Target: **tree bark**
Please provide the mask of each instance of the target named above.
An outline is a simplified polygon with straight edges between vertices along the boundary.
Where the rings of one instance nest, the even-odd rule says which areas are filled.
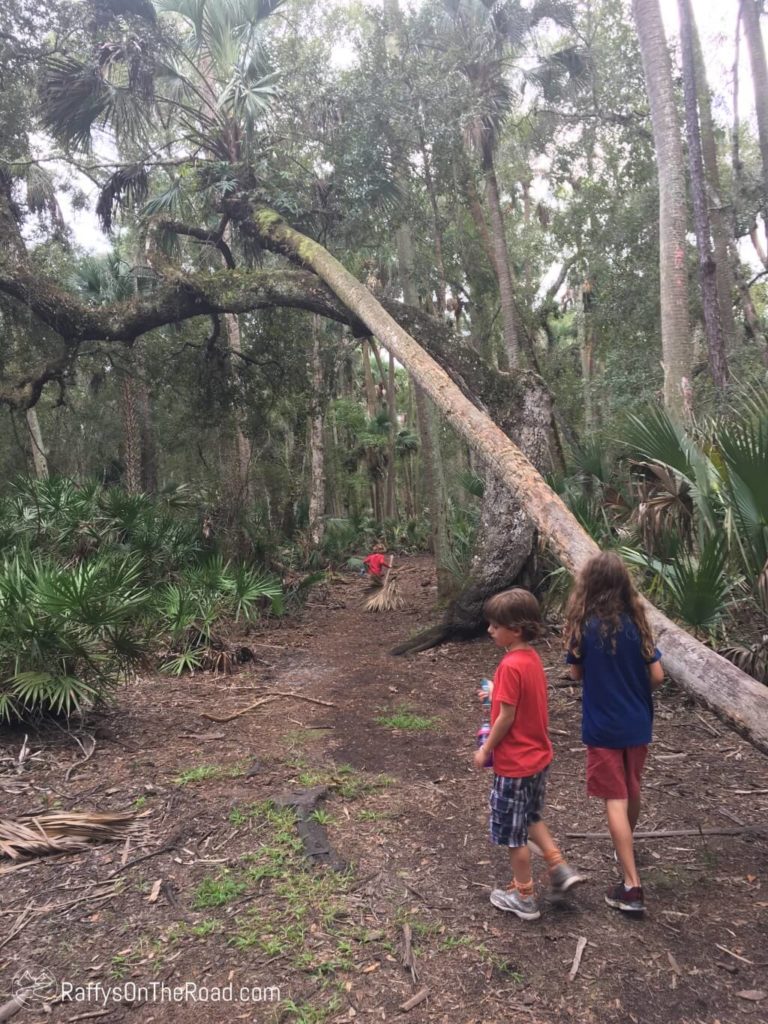
[[[443,244],[441,223],[435,188],[431,170],[430,159],[422,127],[418,126],[419,138],[423,164],[425,183],[432,213],[435,256],[435,263],[438,274],[437,301],[437,310],[440,315],[445,314],[447,285],[443,253]]]
[[[311,368],[312,390],[310,420],[310,491],[308,511],[308,529],[310,541],[315,548],[319,548],[323,540],[324,532],[325,494],[325,453],[324,434],[325,386],[321,346],[321,330],[318,314],[313,314],[311,318]]]
[[[415,402],[422,460],[422,465],[429,515],[431,547],[435,560],[436,568],[438,601],[446,601],[455,591],[455,583],[446,567],[449,544],[445,477],[440,447],[439,426],[431,403],[421,391],[419,384],[415,383]],[[401,224],[396,231],[396,241],[400,279],[404,300],[407,305],[415,307],[419,304],[414,278],[413,242],[409,225]]]
[[[141,444],[137,402],[136,383],[130,368],[123,372],[120,384],[120,406],[122,425],[123,473],[122,482],[128,494],[138,494],[141,490]]]
[[[717,389],[722,392],[727,386],[729,375],[723,335],[717,284],[717,269],[712,249],[710,222],[699,125],[698,94],[693,40],[692,17],[689,0],[678,0],[680,26],[687,142],[695,232],[697,243],[699,274],[702,293],[705,330],[707,338],[709,364],[711,375]]]
[[[748,49],[752,74],[763,182],[763,211],[764,230],[768,238],[768,67],[761,29],[760,18],[762,3],[757,0],[740,0],[740,13]]]
[[[632,0],[650,106],[653,132],[658,168],[659,192],[660,272],[662,355],[664,377],[664,404],[671,413],[682,418],[685,413],[685,396],[689,389],[693,361],[688,319],[688,289],[686,259],[686,236],[687,220],[685,179],[681,138],[674,92],[671,65],[658,0]]]
[[[733,253],[738,257],[735,251],[735,239],[731,234],[729,223],[724,211],[719,167],[712,112],[712,103],[698,29],[692,10],[690,0],[686,0],[690,15],[690,22],[694,45],[702,154],[707,182],[711,226],[716,268],[717,290],[725,350],[730,353],[735,349],[737,340],[737,327],[734,312],[735,283],[731,265]]]
[[[321,277],[355,316],[359,318],[419,382],[451,424],[490,466],[502,484],[525,504],[525,508],[561,563],[574,574],[599,550],[559,497],[553,492],[523,453],[485,413],[470,402],[448,376],[381,306],[364,285],[355,279],[326,249],[290,228],[274,211],[260,210],[252,216],[260,236],[271,248],[299,257]],[[688,634],[651,605],[646,606],[669,674],[758,748],[768,754],[768,690]]]
[[[515,368],[519,364],[520,344],[514,295],[514,286],[509,261],[509,255],[497,181],[492,153],[487,145],[483,153],[483,168],[485,180],[486,197],[490,219],[495,273],[497,277],[501,307],[503,338],[510,369]]]
[[[49,475],[47,456],[47,451],[44,445],[36,409],[34,407],[26,410],[25,414],[31,445],[34,468],[37,479],[47,479]]]

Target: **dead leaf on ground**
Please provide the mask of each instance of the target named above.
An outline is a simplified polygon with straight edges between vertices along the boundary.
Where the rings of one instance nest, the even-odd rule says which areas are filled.
[[[755,1002],[759,1002],[766,998],[768,994],[763,990],[744,990],[736,993],[737,996],[742,999]]]

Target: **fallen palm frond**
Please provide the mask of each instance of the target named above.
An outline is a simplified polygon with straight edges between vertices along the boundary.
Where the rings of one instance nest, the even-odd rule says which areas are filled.
[[[8,857],[13,860],[50,854],[82,851],[97,843],[125,841],[129,837],[142,838],[147,826],[140,819],[145,816],[129,813],[63,812],[24,817],[16,821],[0,818],[0,856]]]
[[[368,600],[365,605],[365,610],[374,612],[396,610],[404,607],[404,601],[399,592],[397,577],[391,575],[391,564],[388,569],[381,589]]]

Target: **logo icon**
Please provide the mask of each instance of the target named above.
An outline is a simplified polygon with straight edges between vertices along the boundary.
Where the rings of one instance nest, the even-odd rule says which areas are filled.
[[[36,1000],[44,1001],[57,993],[58,988],[55,976],[46,968],[32,966],[19,971],[13,976],[11,989],[12,995],[20,1004],[25,1005]]]

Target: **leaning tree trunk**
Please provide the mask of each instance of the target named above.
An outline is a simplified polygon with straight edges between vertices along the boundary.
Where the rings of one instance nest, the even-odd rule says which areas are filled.
[[[685,178],[681,138],[676,106],[671,66],[658,0],[632,0],[650,105],[652,125],[658,168],[659,200],[661,325],[664,380],[664,404],[671,413],[682,417],[685,412],[685,398],[690,386],[693,356],[688,319],[688,290],[686,260],[686,238],[687,222]]]
[[[721,392],[726,388],[729,376],[718,296],[717,269],[711,246],[711,230],[699,124],[698,100],[690,0],[678,0],[681,42],[686,129],[695,232],[697,243],[699,272],[703,304],[704,322],[707,339],[710,371],[716,388]]]
[[[362,322],[414,376],[456,430],[490,466],[502,484],[523,503],[526,511],[563,565],[574,574],[600,549],[522,452],[484,412],[478,408],[400,325],[389,315],[363,284],[353,277],[325,248],[290,228],[275,211],[262,209],[253,213],[253,221],[263,241],[276,250],[302,260],[322,279],[354,316]],[[763,752],[768,753],[768,689],[684,631],[649,603],[646,607],[669,673],[684,689],[704,703]]]

